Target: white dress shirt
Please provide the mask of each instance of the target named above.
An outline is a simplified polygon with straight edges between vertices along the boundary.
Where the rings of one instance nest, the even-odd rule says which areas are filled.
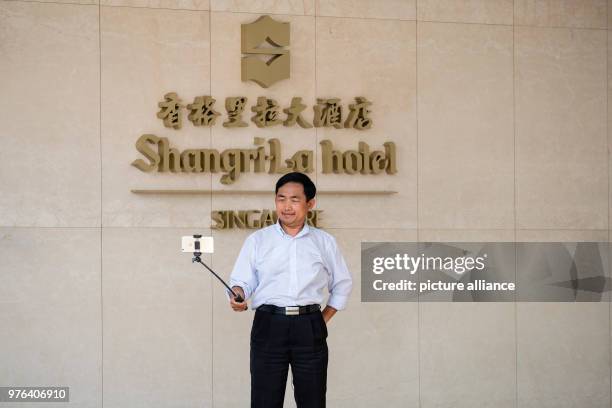
[[[245,300],[252,297],[251,308],[255,309],[262,304],[270,304],[278,306],[299,306],[311,304],[322,304],[325,296],[323,289],[327,288],[330,295],[326,304],[338,310],[344,309],[352,288],[352,277],[340,252],[334,237],[325,231],[309,226],[306,222],[299,233],[294,236],[285,233],[278,220],[277,223],[256,231],[247,237],[237,258],[230,277],[229,286],[241,286],[245,293]]]

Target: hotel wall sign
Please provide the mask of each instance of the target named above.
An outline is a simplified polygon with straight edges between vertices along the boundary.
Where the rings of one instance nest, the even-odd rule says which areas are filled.
[[[243,128],[253,123],[259,130],[278,126],[308,129],[317,128],[351,129],[360,133],[372,128],[371,108],[374,103],[363,96],[357,96],[348,103],[337,97],[318,98],[309,105],[300,95],[282,102],[268,96],[259,96],[253,101],[242,95],[226,97],[222,109],[216,106],[217,100],[211,95],[198,95],[189,103],[184,103],[180,95],[175,92],[167,92],[157,104],[159,109],[156,115],[166,128],[178,132],[184,126],[184,117],[195,127],[210,128],[219,124],[228,129]],[[315,171],[314,150],[302,150],[284,154],[279,138],[253,137],[253,146],[230,148],[219,151],[213,147],[180,149],[172,146],[169,138],[152,134],[143,134],[136,140],[135,147],[141,156],[130,163],[142,172],[203,173],[221,173],[220,183],[231,186],[244,172],[282,174],[292,171],[311,173]],[[276,21],[268,16],[262,16],[255,21],[241,26],[241,81],[253,81],[265,88],[290,77],[290,23]],[[334,147],[332,140],[326,139],[319,142],[323,174],[374,175],[382,173],[392,175],[397,173],[396,144],[388,140],[378,147],[373,147],[364,140],[356,141],[355,148],[343,151]],[[223,229],[233,225],[249,228],[255,228],[270,223],[272,212],[255,210],[234,214],[229,210],[212,212],[217,228]],[[317,216],[313,215],[309,222],[317,224]]]

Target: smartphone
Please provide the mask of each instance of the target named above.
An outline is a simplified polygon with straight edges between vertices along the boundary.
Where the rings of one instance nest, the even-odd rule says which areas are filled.
[[[190,236],[182,236],[182,252],[186,252],[193,253],[197,252],[204,253],[214,253],[214,248],[213,237],[204,237],[200,235],[194,235]]]

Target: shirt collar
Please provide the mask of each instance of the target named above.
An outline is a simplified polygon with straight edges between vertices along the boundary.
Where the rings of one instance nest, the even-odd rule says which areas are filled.
[[[286,236],[290,238],[297,238],[307,234],[310,230],[310,228],[306,220],[304,223],[304,225],[302,229],[294,236],[288,235],[282,227],[280,221],[280,217],[275,224],[276,229],[282,236]]]

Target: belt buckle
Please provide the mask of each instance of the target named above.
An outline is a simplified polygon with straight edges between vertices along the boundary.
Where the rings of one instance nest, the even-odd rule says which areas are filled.
[[[286,307],[285,308],[285,315],[299,315],[299,306],[288,306]]]

